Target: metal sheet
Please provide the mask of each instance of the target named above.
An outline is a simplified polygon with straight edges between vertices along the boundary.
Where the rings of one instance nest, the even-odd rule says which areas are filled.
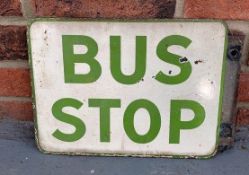
[[[210,157],[216,153],[223,89],[223,59],[226,46],[226,28],[221,22],[211,21],[125,21],[87,21],[37,20],[30,25],[29,33],[30,58],[32,67],[34,98],[36,117],[36,135],[38,146],[42,151],[52,153],[90,155],[114,155],[176,157]]]

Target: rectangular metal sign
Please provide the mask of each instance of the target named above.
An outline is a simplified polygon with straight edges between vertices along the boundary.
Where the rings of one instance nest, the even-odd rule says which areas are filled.
[[[52,153],[90,155],[105,155],[179,157],[209,157],[215,154],[218,142],[219,123],[221,114],[221,104],[223,84],[223,59],[226,46],[226,28],[221,22],[209,21],[125,21],[77,21],[39,20],[32,23],[29,28],[30,61],[32,66],[34,103],[36,114],[36,137],[39,148],[44,152]]]

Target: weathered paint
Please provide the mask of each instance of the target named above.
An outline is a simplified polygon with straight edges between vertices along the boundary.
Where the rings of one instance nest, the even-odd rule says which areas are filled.
[[[30,30],[30,36],[34,85],[37,119],[37,136],[40,148],[46,152],[80,154],[108,154],[150,156],[178,156],[183,157],[208,156],[213,154],[217,145],[217,132],[221,103],[220,99],[223,79],[222,74],[223,55],[226,37],[226,30],[220,22],[169,22],[165,21],[143,22],[87,22],[40,21],[32,24]],[[95,82],[87,84],[65,84],[63,69],[63,56],[61,39],[62,35],[84,35],[92,37],[97,43],[99,47],[96,58],[102,67],[101,77]],[[148,99],[156,105],[161,115],[161,126],[158,135],[151,142],[144,144],[133,143],[124,131],[123,124],[123,114],[129,104],[137,99]],[[109,45],[109,35],[122,35],[121,58],[122,71],[132,73],[135,55],[135,37],[139,35],[147,36],[147,64],[145,76],[138,83],[130,85],[124,85],[117,82],[111,75],[109,67],[110,62]],[[180,142],[176,144],[169,144],[169,131],[170,101],[186,99],[196,101],[204,107],[206,115],[202,124],[193,130],[183,130],[180,134]],[[182,56],[178,62],[191,63],[192,69],[190,77],[182,83],[171,85],[161,83],[155,80],[156,73],[161,70],[166,74],[173,76],[180,72],[177,67],[166,63],[159,59],[156,53],[157,45],[165,36],[177,35],[186,36],[192,40],[191,45],[187,48],[171,46],[168,51]],[[56,129],[66,132],[73,132],[73,127],[58,120],[52,114],[51,108],[58,99],[69,97],[82,101],[83,106],[79,111],[66,109],[68,113],[78,116],[85,123],[86,129],[85,135],[80,139],[74,142],[64,142],[52,136]],[[88,98],[121,99],[121,104],[116,108],[111,108],[110,142],[100,142],[99,125],[99,108],[89,108]],[[138,132],[145,133],[149,127],[149,115],[144,111],[140,111],[136,115],[134,125]],[[193,112],[186,110],[182,110],[182,120],[192,120]],[[81,71],[82,65],[78,64],[78,70]]]

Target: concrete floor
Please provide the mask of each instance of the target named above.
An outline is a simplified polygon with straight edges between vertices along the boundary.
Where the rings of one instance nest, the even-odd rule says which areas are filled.
[[[42,153],[37,150],[34,140],[33,135],[32,123],[2,120],[0,123],[0,175],[58,175],[99,175],[97,174],[106,175],[174,175],[249,175],[249,128],[240,128],[240,131],[236,134],[235,144],[233,148],[217,155],[213,158],[206,160],[198,160],[190,159],[186,160],[180,159],[154,158],[141,158],[119,157],[99,157],[77,156],[47,155]]]

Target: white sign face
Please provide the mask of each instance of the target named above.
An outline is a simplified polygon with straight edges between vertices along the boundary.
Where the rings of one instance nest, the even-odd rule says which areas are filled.
[[[133,22],[61,21],[35,21],[29,28],[30,52],[33,75],[33,82],[36,117],[36,136],[39,147],[42,151],[52,153],[92,155],[168,156],[185,157],[209,157],[216,152],[219,123],[221,112],[221,101],[223,81],[223,57],[226,44],[226,29],[221,22],[181,22],[173,21]]]

